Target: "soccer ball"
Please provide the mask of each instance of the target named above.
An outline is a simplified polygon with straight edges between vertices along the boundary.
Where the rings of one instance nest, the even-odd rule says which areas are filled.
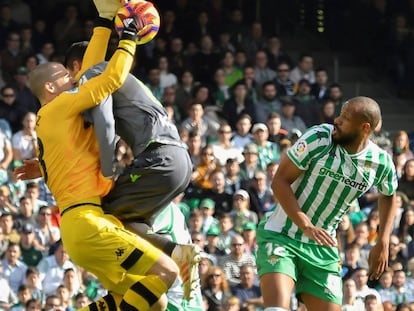
[[[124,19],[129,17],[132,15],[138,15],[145,20],[145,25],[138,33],[136,44],[141,45],[146,43],[150,41],[155,37],[158,32],[160,24],[160,18],[159,14],[157,10],[152,3],[147,1],[141,0],[130,0],[123,6],[118,10],[114,20],[115,29],[120,35],[124,27],[123,22]]]

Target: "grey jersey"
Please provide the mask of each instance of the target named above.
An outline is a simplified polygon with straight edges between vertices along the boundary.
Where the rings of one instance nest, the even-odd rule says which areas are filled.
[[[163,144],[170,144],[184,147],[179,135],[176,127],[169,119],[166,111],[161,104],[153,95],[149,89],[139,80],[130,73],[125,82],[119,90],[112,94],[113,102],[113,115],[108,110],[108,106],[111,100],[104,100],[104,105],[97,106],[85,114],[86,119],[96,125],[95,128],[100,146],[108,145],[107,153],[112,149],[112,154],[114,150],[113,138],[109,133],[113,123],[113,117],[115,121],[116,134],[120,136],[132,149],[135,157],[142,152],[150,143],[155,142]],[[86,71],[82,77],[80,83],[82,83],[97,75],[101,74],[105,69],[107,62],[102,62]],[[105,152],[101,146],[101,153]]]

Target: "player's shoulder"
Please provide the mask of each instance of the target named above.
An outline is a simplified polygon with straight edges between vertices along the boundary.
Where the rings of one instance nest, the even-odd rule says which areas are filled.
[[[79,81],[79,84],[83,84],[84,83],[90,79],[101,74],[105,69],[108,63],[109,62],[104,61],[93,66],[84,72]]]

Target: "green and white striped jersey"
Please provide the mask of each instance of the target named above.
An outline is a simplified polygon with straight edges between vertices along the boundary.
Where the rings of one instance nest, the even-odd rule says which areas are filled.
[[[289,149],[287,155],[294,164],[304,172],[299,177],[291,186],[293,191],[302,210],[309,218],[314,226],[325,228],[335,239],[335,231],[344,214],[348,211],[352,202],[374,186],[384,195],[391,195],[397,190],[397,177],[394,165],[389,154],[370,141],[364,150],[356,154],[350,154],[343,148],[332,141],[333,125],[323,124],[311,128]],[[316,243],[305,235],[287,216],[281,206],[265,218],[265,229],[285,234],[294,239],[306,243]]]

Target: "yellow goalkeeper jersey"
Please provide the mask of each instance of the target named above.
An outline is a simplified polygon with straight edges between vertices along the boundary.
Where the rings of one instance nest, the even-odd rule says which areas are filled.
[[[81,203],[100,203],[100,198],[108,193],[112,184],[111,180],[104,178],[100,169],[98,142],[92,127],[87,125],[80,113],[100,103],[100,101],[120,87],[127,75],[133,60],[132,56],[136,47],[134,42],[124,40],[120,44],[122,48],[117,50],[103,73],[77,88],[61,94],[38,111],[36,127],[39,143],[39,163],[48,186],[54,195],[61,213],[69,206]],[[82,69],[88,69],[85,65]]]

